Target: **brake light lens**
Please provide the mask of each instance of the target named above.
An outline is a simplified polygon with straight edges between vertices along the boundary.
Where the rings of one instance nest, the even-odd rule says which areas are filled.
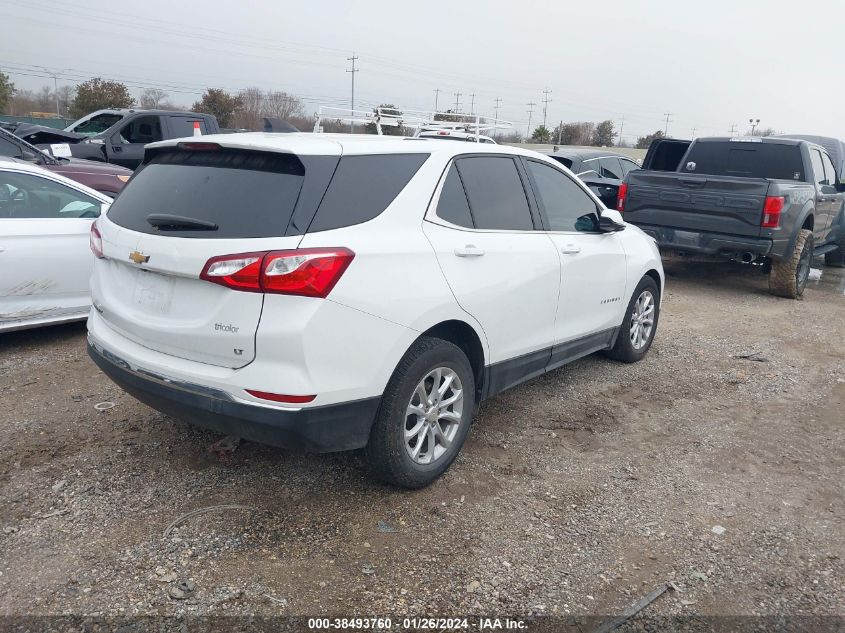
[[[246,389],[245,391],[255,397],[262,399],[276,402],[296,404],[301,403],[307,403],[313,401],[316,397],[316,395],[291,395],[279,394],[255,390]]]
[[[781,196],[768,196],[765,200],[761,225],[764,228],[778,228],[779,226],[781,213],[785,205],[785,198]]]
[[[235,290],[326,298],[354,258],[354,252],[345,248],[314,248],[310,249],[233,254],[211,258],[203,268],[200,278]]]
[[[89,242],[90,248],[95,257],[100,259],[104,258],[102,242],[102,237],[97,227],[96,223],[92,223],[89,235]]]
[[[177,144],[178,149],[190,151],[216,151],[221,149],[220,144],[209,142],[182,142]]]
[[[628,187],[627,183],[622,182],[619,186],[617,200],[616,209],[621,212],[625,211],[624,210]]]

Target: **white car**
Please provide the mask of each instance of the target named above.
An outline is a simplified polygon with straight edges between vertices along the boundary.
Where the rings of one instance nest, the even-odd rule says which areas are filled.
[[[84,185],[26,162],[0,158],[0,332],[15,330],[88,318],[90,307],[89,280],[94,259],[88,246],[91,224],[110,205],[112,199]]]
[[[550,158],[519,148],[371,136],[255,133],[220,135],[151,144],[138,172],[92,229],[92,247],[97,257],[92,278],[93,308],[88,322],[90,355],[108,376],[136,397],[163,412],[221,432],[279,446],[321,452],[365,448],[371,470],[385,481],[411,488],[428,484],[447,469],[464,443],[479,401],[599,349],[629,363],[644,357],[655,335],[663,286],[662,264],[654,241],[601,203],[578,179]]]

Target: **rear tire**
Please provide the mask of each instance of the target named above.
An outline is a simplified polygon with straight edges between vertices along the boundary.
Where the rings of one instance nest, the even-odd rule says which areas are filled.
[[[475,379],[469,360],[460,348],[448,341],[431,337],[423,337],[416,341],[399,363],[388,384],[365,451],[366,461],[373,475],[386,483],[405,488],[414,489],[426,486],[443,474],[455,459],[466,438],[475,410]]]
[[[629,363],[640,361],[647,353],[654,339],[658,325],[660,305],[660,295],[658,286],[652,277],[646,275],[641,280],[636,288],[626,309],[625,316],[613,348],[606,352],[607,356],[618,361]]]
[[[813,254],[814,242],[812,231],[803,228],[797,237],[793,251],[786,260],[773,260],[769,277],[769,289],[772,294],[786,298],[796,299],[802,296],[807,283]]]

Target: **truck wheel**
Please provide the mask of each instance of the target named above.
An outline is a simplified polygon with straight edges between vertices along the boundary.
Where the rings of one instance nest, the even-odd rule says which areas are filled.
[[[803,293],[808,279],[811,266],[814,244],[813,235],[810,230],[802,229],[797,237],[793,251],[787,259],[773,261],[769,278],[769,288],[771,293],[777,296],[794,299],[799,298]]]
[[[630,363],[639,361],[646,355],[653,341],[657,329],[659,314],[659,290],[657,284],[650,276],[646,275],[640,282],[634,292],[626,310],[625,316],[613,348],[605,352],[609,357],[619,361]]]
[[[447,470],[456,457],[469,431],[475,408],[475,384],[473,371],[469,361],[461,349],[449,342],[437,338],[423,337],[412,346],[399,363],[385,390],[377,418],[372,428],[365,454],[370,471],[378,478],[388,483],[405,488],[421,488],[431,483]]]

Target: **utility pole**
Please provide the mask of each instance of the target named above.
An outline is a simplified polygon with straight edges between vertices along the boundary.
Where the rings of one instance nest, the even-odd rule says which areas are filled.
[[[563,123],[561,119],[558,129],[558,145],[561,145]]]
[[[691,137],[693,140],[697,137],[695,136],[696,130],[698,128],[693,127],[692,130],[692,135]]]
[[[456,99],[455,106],[455,113],[456,115],[459,111],[460,105],[460,96],[462,96],[462,93],[458,92],[454,93],[453,93]]]
[[[359,71],[356,69],[355,64],[358,58],[354,53],[352,57],[347,58],[347,60],[352,62],[352,66],[351,70],[345,71],[351,73],[351,107],[353,118],[354,116],[355,103],[354,99],[355,87],[355,73]],[[355,128],[354,118],[351,121],[351,125],[350,132],[354,134]]]
[[[543,127],[546,128],[547,114],[547,108],[548,104],[551,100],[548,95],[552,92],[550,89],[544,89],[543,93],[544,97],[543,104],[544,104],[543,111]]]
[[[497,124],[498,116],[499,105],[502,100],[500,97],[496,97],[494,110],[495,114],[494,126]]]
[[[435,114],[438,110],[438,105],[439,95],[440,89],[438,88],[434,90],[435,94],[435,109],[434,107]]]
[[[476,95],[475,93],[471,93],[469,96],[471,97],[471,107],[470,114],[474,114],[474,102]]]
[[[621,116],[620,129],[617,137],[618,139],[617,145],[620,145],[622,141],[622,135],[624,128],[624,124],[625,120],[624,115],[622,118]]]
[[[528,130],[527,135],[529,139],[531,136],[531,120],[533,113],[534,108],[537,104],[533,102],[529,102],[526,106],[529,106],[528,115],[529,115],[528,120]]]
[[[39,67],[43,70],[51,77],[54,79],[54,95],[55,99],[56,111],[57,115],[61,115],[59,108],[59,98],[58,94],[57,81],[58,75],[65,71],[64,70],[56,72],[51,71],[44,67]]]
[[[734,136],[736,134],[737,130],[737,124],[733,124],[732,123],[731,128],[729,131],[731,135],[732,136]]]
[[[664,136],[667,137],[668,135],[668,126],[671,121],[670,120],[670,116],[673,114],[670,112],[666,113],[664,113],[666,117],[666,122],[664,132]]]

